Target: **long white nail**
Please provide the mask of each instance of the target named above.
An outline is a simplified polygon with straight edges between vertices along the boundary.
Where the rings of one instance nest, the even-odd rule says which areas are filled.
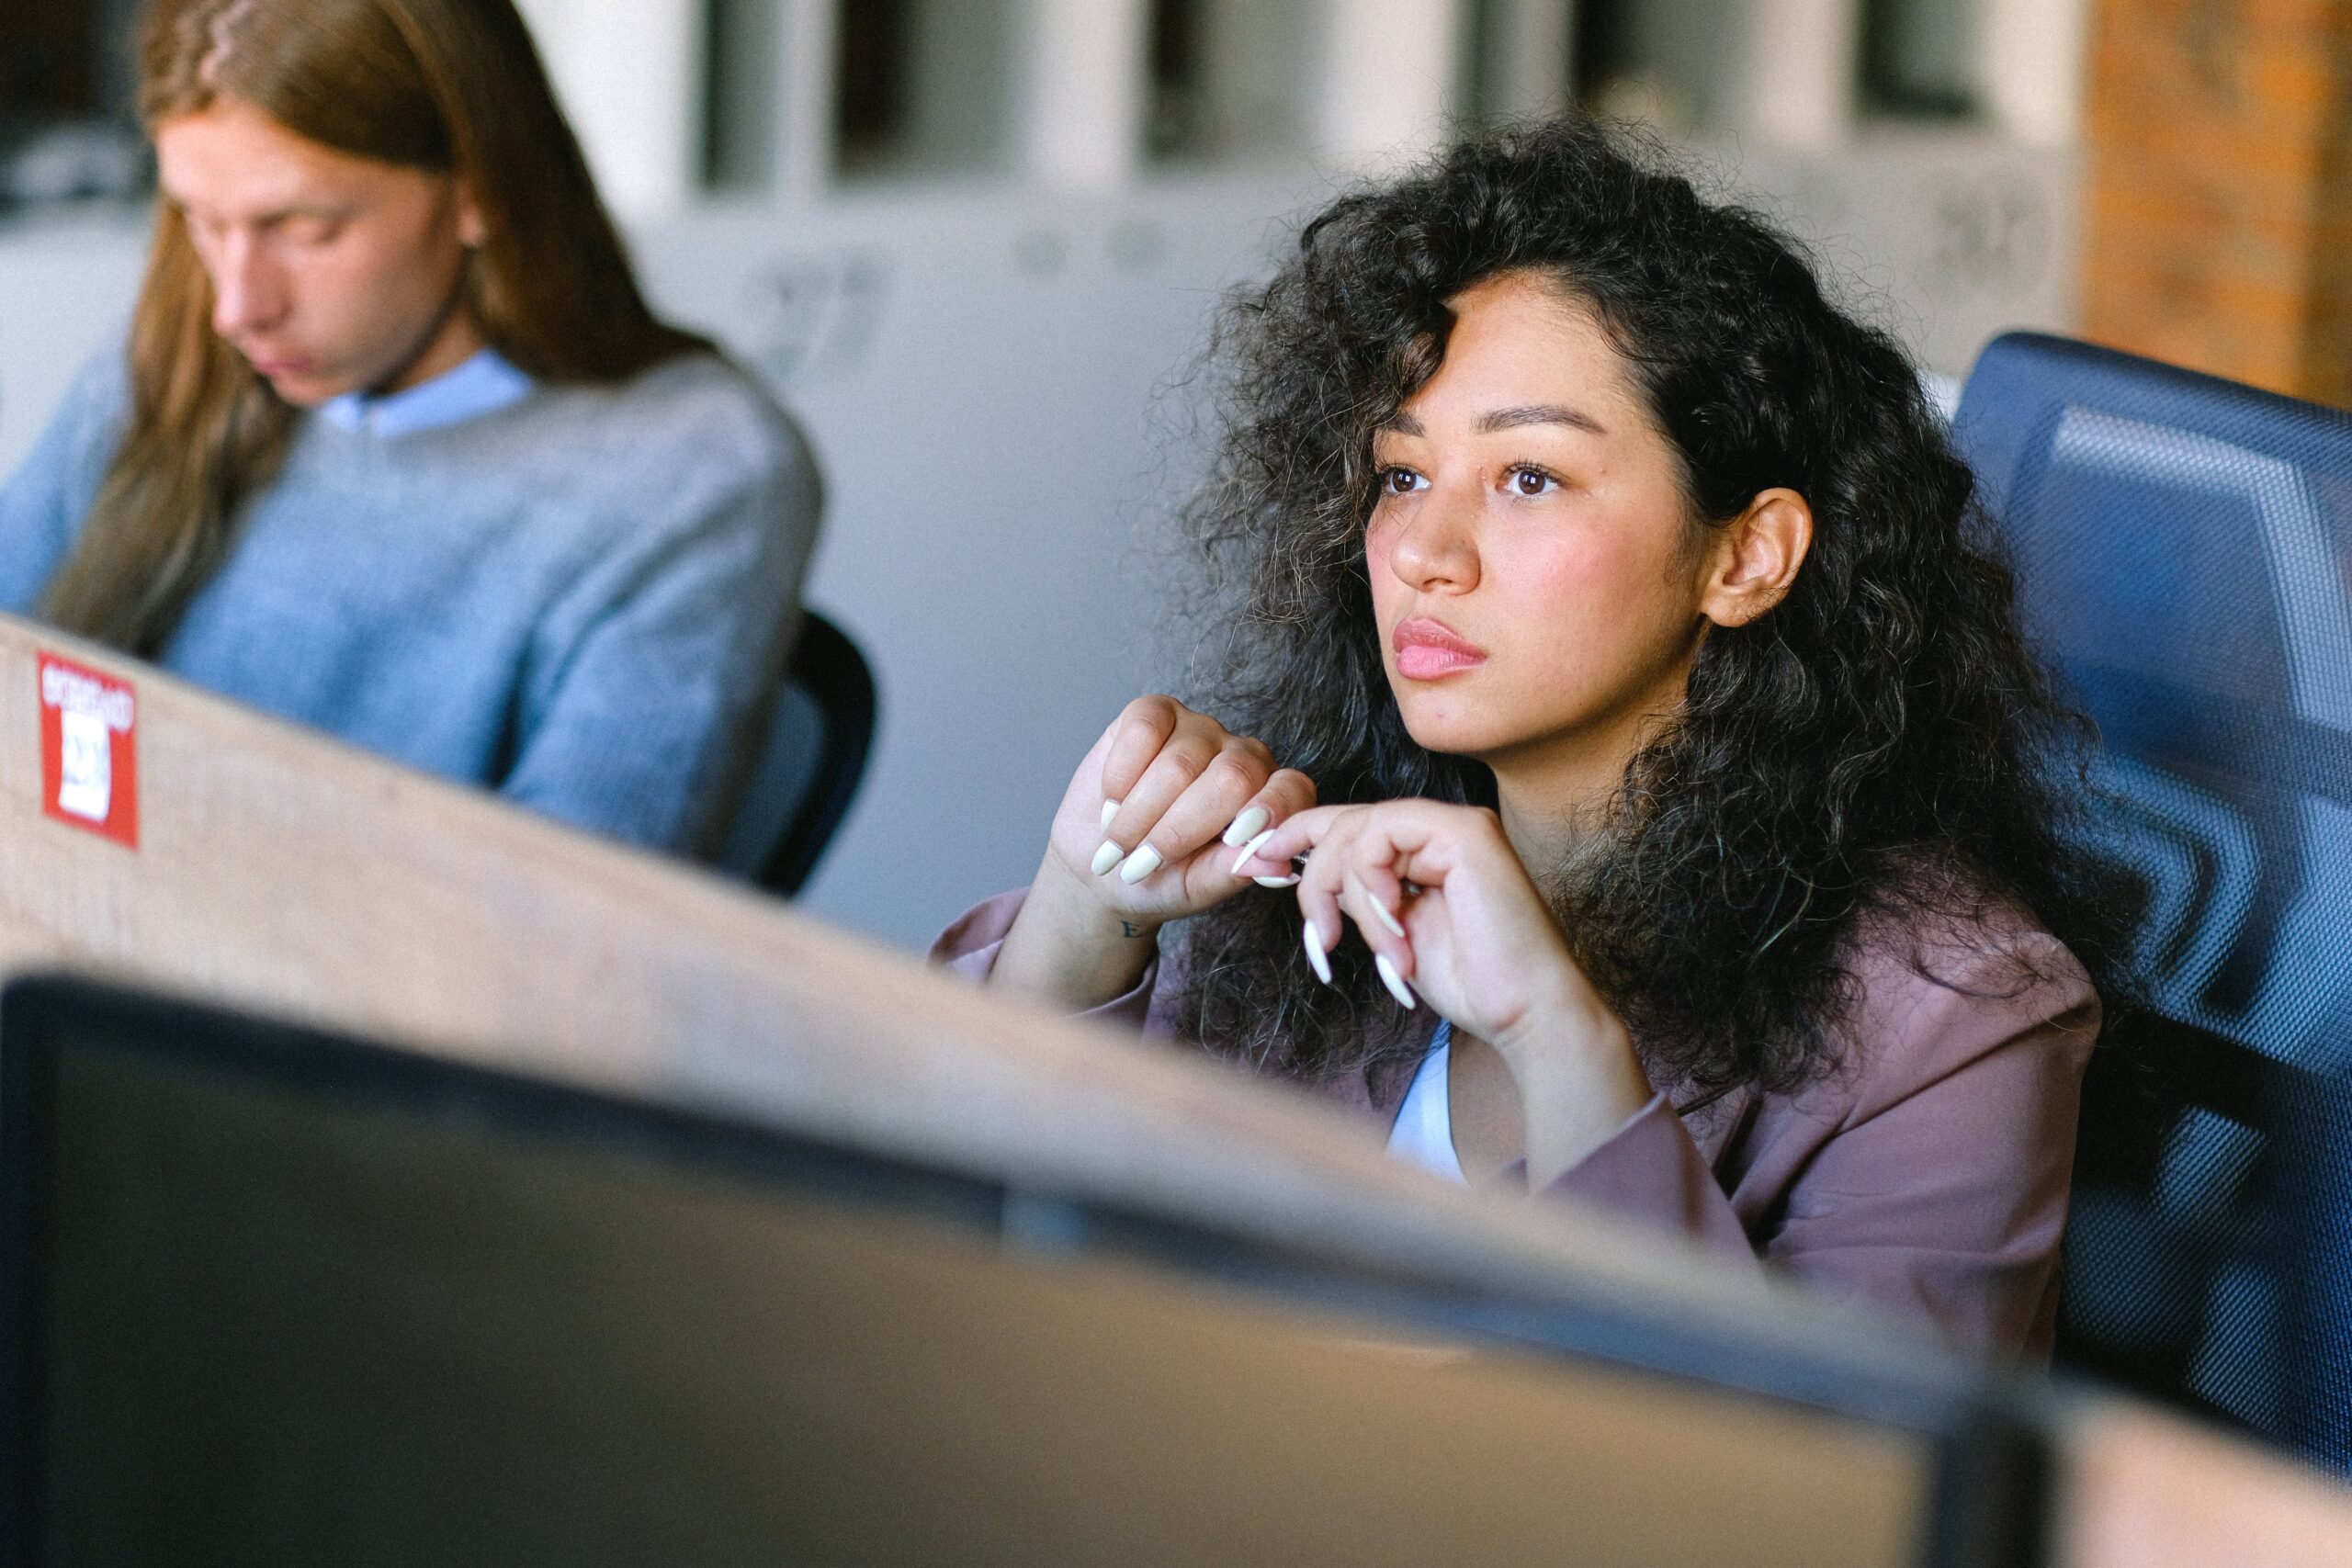
[[[1116,843],[1106,840],[1097,850],[1091,863],[1091,873],[1098,876],[1106,874],[1125,856],[1126,852]]]
[[[1122,807],[1122,802],[1118,800],[1107,799],[1103,802],[1101,813],[1100,829],[1105,832]]]
[[[1238,816],[1222,837],[1227,845],[1238,847],[1250,841],[1266,829],[1271,821],[1271,812],[1263,807],[1251,807]]]
[[[1374,913],[1381,922],[1392,934],[1401,938],[1407,933],[1397,916],[1377,898],[1371,899]]]
[[[1273,829],[1267,829],[1247,840],[1242,849],[1242,852],[1233,864],[1231,874],[1238,876],[1242,874],[1242,868],[1254,858],[1258,850],[1272,836]]]
[[[1272,888],[1285,888],[1296,886],[1303,880],[1299,874],[1294,874],[1284,876],[1257,876],[1252,879],[1260,886]]]
[[[1317,926],[1313,920],[1307,920],[1303,926],[1303,937],[1306,953],[1311,967],[1320,982],[1328,986],[1332,983],[1332,975]]]
[[[1413,992],[1386,954],[1376,954],[1375,959],[1375,971],[1390,993],[1408,1010],[1414,1009],[1417,1004]]]
[[[1156,871],[1163,863],[1163,856],[1153,847],[1146,843],[1125,858],[1119,867],[1119,877],[1123,882],[1132,885],[1139,882]]]

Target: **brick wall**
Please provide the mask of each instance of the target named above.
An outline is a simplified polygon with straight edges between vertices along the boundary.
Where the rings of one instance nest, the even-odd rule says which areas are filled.
[[[2352,407],[2352,0],[2095,0],[2087,75],[2084,333],[2094,340],[2297,395]]]

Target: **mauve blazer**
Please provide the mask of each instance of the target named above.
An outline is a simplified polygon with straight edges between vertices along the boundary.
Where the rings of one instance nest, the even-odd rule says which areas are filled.
[[[1790,1094],[1738,1089],[1716,1098],[1663,1090],[1549,1190],[1687,1235],[1722,1254],[1780,1269],[1835,1295],[1871,1300],[1927,1319],[1956,1346],[2046,1359],[2055,1319],[2059,1245],[2066,1213],[2081,1079],[2100,1023],[2098,997],[2079,964],[2057,940],[2018,917],[1995,917],[1976,925],[1878,922],[1857,935],[1849,966],[1858,984],[1836,1071]],[[987,976],[1025,892],[989,899],[958,920],[933,944],[933,959],[974,979]],[[1384,1133],[1393,1123],[1418,1062],[1408,1058],[1313,1087]],[[1176,987],[1157,959],[1135,989],[1088,1015],[1169,1036]]]

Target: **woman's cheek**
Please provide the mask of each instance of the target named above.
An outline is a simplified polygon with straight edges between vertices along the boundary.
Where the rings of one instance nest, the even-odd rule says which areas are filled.
[[[1530,606],[1549,606],[1554,616],[1572,616],[1580,623],[1594,614],[1612,614],[1655,589],[1656,582],[1639,582],[1633,552],[1618,541],[1595,533],[1576,533],[1542,541],[1539,547],[1513,552],[1518,558],[1498,562],[1497,581],[1516,586],[1515,596]]]
[[[1496,580],[1510,585],[1518,614],[1512,617],[1555,649],[1558,662],[1581,671],[1586,680],[1610,685],[1627,672],[1617,667],[1640,660],[1657,642],[1660,630],[1675,618],[1668,563],[1619,537],[1590,533],[1546,541],[1545,547],[1502,565]]]

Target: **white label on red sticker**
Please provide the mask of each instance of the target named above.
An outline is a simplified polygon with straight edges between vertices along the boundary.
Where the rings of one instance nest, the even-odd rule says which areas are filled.
[[[38,656],[44,808],[49,815],[136,849],[138,840],[138,806],[136,782],[136,696],[130,683],[48,653]]]

